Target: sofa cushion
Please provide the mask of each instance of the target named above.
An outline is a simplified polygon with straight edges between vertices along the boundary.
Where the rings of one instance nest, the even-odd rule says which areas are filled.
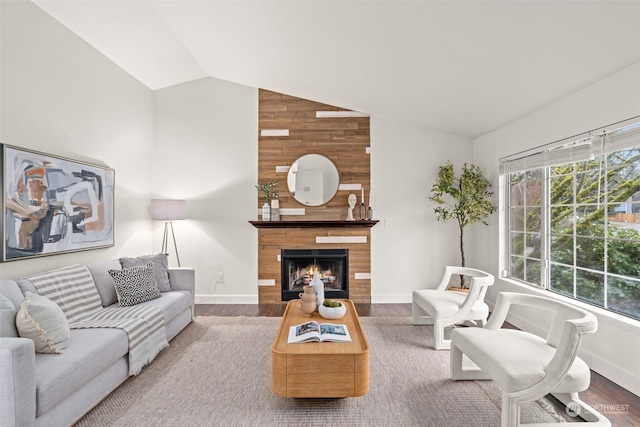
[[[128,341],[126,331],[115,328],[94,328],[90,329],[72,329],[69,341],[66,351],[62,355],[36,354],[36,385],[37,415],[40,416],[53,408],[71,394],[90,381],[98,374],[114,364],[119,359],[127,355],[128,351]]]
[[[145,306],[151,306],[159,308],[162,312],[165,320],[165,325],[171,321],[184,311],[190,308],[191,304],[191,294],[187,291],[174,291],[163,293],[160,298],[139,304]]]
[[[119,304],[122,308],[134,305],[160,297],[161,295],[157,287],[152,266],[150,263],[144,266],[139,266],[124,268],[121,270],[109,270],[109,274],[113,277],[115,284]]]
[[[152,264],[157,287],[162,292],[172,291],[170,284],[168,273],[168,262],[166,254],[159,253],[161,254],[140,256],[135,258],[126,258],[128,257],[119,258],[123,268],[138,266],[143,266],[149,263]]]
[[[468,296],[466,293],[451,291],[444,292],[431,289],[425,290],[417,290],[413,291],[413,302],[419,306],[428,313],[438,313],[438,317],[445,317],[450,316],[458,312]],[[470,313],[465,317],[468,319],[479,319],[486,318],[489,313],[488,307],[482,300],[474,302]]]
[[[16,281],[8,279],[0,279],[0,292],[12,302],[17,311],[21,303],[24,298],[24,294],[18,285]]]
[[[110,260],[110,261],[91,263],[86,265],[92,276],[99,295],[102,302],[102,306],[106,307],[118,301],[114,281],[108,270],[120,270],[122,267],[118,260]]]
[[[69,324],[65,315],[59,306],[47,298],[39,295],[28,292],[25,297],[16,316],[16,326],[19,336],[25,338],[29,338],[34,341],[36,353],[54,353],[58,354],[63,353],[67,345],[70,334]]]
[[[17,312],[16,308],[10,299],[5,296],[4,294],[0,293],[0,337],[17,337],[18,335],[15,322]]]
[[[21,278],[16,281],[24,296],[27,292],[31,292],[35,294],[38,294],[38,292],[34,285],[29,279],[25,278]]]

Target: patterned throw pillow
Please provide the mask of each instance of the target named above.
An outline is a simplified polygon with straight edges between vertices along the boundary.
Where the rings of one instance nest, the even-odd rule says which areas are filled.
[[[126,257],[120,258],[120,262],[123,268],[127,268],[137,266],[143,266],[150,263],[152,265],[157,287],[162,292],[167,292],[171,290],[168,273],[168,260],[166,254],[159,253],[155,255],[147,255],[134,258],[128,258]]]
[[[57,304],[45,297],[29,292],[27,292],[18,312],[16,316],[16,326],[19,336],[25,338],[29,338],[34,341],[36,353],[63,353],[67,345],[70,335],[70,330],[67,319],[61,308]]]
[[[121,270],[108,270],[114,281],[118,300],[121,307],[127,307],[158,298],[161,296],[160,292],[157,287],[152,265],[150,263],[144,266],[139,266],[124,268]]]

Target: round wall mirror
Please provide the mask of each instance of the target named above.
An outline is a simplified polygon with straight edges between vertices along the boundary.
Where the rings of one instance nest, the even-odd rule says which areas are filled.
[[[297,159],[290,167],[287,180],[288,188],[293,198],[302,204],[308,206],[320,206],[330,201],[335,195],[338,189],[339,183],[339,173],[334,163],[326,157],[318,154],[308,154]]]

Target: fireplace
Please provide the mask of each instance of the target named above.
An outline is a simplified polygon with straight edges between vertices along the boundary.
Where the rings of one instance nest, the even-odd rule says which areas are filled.
[[[326,299],[337,298],[349,298],[348,279],[348,249],[281,249],[281,275],[282,301],[287,301],[299,298],[299,293],[303,291],[303,286],[310,284],[316,270],[319,274],[321,279],[324,283],[324,295]]]

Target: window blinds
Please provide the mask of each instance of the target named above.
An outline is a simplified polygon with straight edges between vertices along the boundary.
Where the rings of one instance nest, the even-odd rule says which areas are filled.
[[[521,153],[500,159],[500,174],[506,174],[569,163],[590,160],[603,153],[607,153],[640,146],[640,116],[615,124],[605,128],[601,128],[588,133],[562,140]]]

